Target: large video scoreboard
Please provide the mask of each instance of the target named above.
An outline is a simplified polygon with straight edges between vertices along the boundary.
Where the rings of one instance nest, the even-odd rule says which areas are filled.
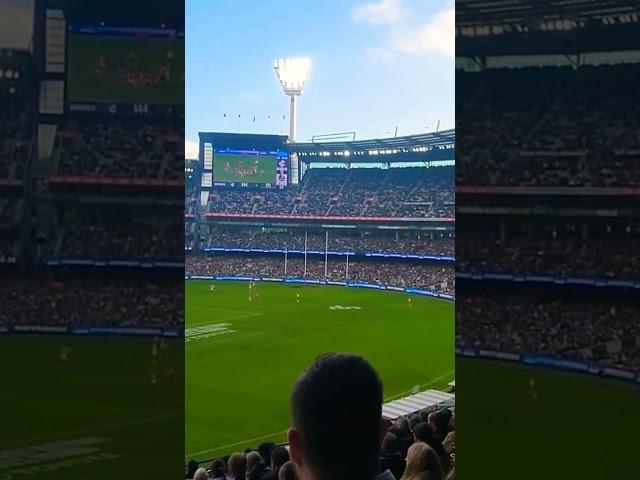
[[[214,149],[213,158],[213,185],[216,186],[245,188],[250,187],[277,188],[284,188],[288,186],[288,153],[281,150],[272,151],[225,149]]]
[[[214,188],[255,189],[283,189],[291,186],[291,157],[287,147],[287,136],[258,134],[244,134],[217,132],[199,132],[199,160],[202,166],[201,192],[207,192]]]
[[[66,98],[69,112],[89,112],[145,116],[150,115],[155,116],[172,115],[184,110],[184,33],[168,28],[150,28],[124,27],[71,23],[67,29],[67,75]]]

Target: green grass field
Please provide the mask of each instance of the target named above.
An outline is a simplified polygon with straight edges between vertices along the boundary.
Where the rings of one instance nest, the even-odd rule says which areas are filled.
[[[579,374],[562,372],[493,361],[458,358],[456,362],[456,474],[461,478],[472,478],[476,480],[517,479],[521,480],[536,479],[637,478],[640,471],[640,457],[637,453],[637,434],[640,423],[640,387],[632,384]],[[530,378],[535,380],[537,396],[534,400],[529,383]]]
[[[385,399],[406,395],[418,383],[424,388],[444,388],[454,377],[454,304],[441,300],[412,296],[413,307],[408,306],[407,294],[372,290],[325,286],[302,286],[258,283],[259,300],[249,303],[247,282],[217,282],[215,292],[209,292],[210,282],[191,281],[186,284],[186,457],[204,460],[256,446],[263,441],[283,442],[289,423],[289,395],[294,380],[318,355],[328,351],[351,352],[363,355],[377,370],[383,379]],[[337,305],[359,309],[330,309]],[[296,293],[302,295],[300,304],[296,303]]]
[[[233,182],[238,183],[275,184],[276,180],[276,174],[277,158],[273,156],[264,156],[232,154],[216,153],[214,157],[214,168],[213,177],[214,181],[229,183]]]
[[[184,353],[184,345],[181,338],[170,343],[167,356],[158,363],[158,383],[151,386],[151,338],[76,337],[61,335],[0,335],[0,377],[3,388],[0,416],[2,420],[0,439],[0,480],[18,480],[36,478],[58,479],[87,478],[104,480],[118,478],[175,478],[183,469],[182,448],[176,448],[176,442],[182,442],[184,425],[183,409],[184,405],[182,368]],[[72,350],[71,364],[64,365],[58,360],[62,345],[70,346]],[[171,364],[178,373],[171,382],[165,374]]]
[[[68,43],[68,97],[69,101],[139,103],[180,105],[184,103],[184,42],[179,40],[157,39],[138,40],[126,37],[111,37],[71,34]],[[172,52],[171,71],[170,81],[154,85],[132,87],[119,77],[118,70],[127,66],[129,52],[135,54],[138,72],[145,74],[155,74],[166,61],[167,52]],[[101,77],[95,73],[98,60],[101,56],[105,59],[107,67]]]

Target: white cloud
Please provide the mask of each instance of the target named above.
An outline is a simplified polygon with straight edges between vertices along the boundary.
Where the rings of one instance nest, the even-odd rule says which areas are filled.
[[[401,53],[413,55],[419,55],[436,54],[451,57],[455,56],[455,9],[448,9],[437,13],[431,20],[415,29],[409,28],[403,31],[398,32],[394,35],[392,40],[391,49]]]
[[[185,158],[188,159],[197,159],[199,154],[199,143],[185,138]]]
[[[384,43],[370,46],[366,49],[380,60],[389,61],[400,55],[423,56],[435,56],[455,57],[455,10],[450,2],[446,2],[447,6],[426,18],[424,14],[420,13],[422,9],[418,8],[419,2],[411,5],[398,3],[401,0],[381,0],[377,3],[369,3],[358,6],[353,12],[353,20],[357,22],[364,22],[382,25],[387,30],[387,35],[381,37]]]
[[[404,12],[398,0],[381,0],[376,3],[369,3],[360,5],[355,8],[352,13],[353,20],[357,22],[363,22],[375,24],[389,24],[397,22],[404,16]]]

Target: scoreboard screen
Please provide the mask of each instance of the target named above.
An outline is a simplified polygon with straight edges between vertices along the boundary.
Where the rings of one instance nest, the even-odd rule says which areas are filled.
[[[225,149],[214,149],[213,162],[213,185],[216,186],[245,188],[250,187],[277,188],[284,188],[288,186],[288,153],[280,150],[272,151],[239,150]]]
[[[81,24],[69,24],[67,36],[67,84],[66,99],[72,111],[89,111],[89,107],[93,107],[93,111],[103,111],[107,113],[133,113],[141,115],[168,110],[184,104],[184,34],[170,29],[155,29],[96,26]]]

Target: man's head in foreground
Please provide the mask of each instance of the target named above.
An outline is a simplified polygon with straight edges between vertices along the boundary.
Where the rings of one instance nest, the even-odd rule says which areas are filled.
[[[295,383],[291,396],[292,427],[288,433],[292,461],[296,466],[301,480],[371,480],[379,473],[379,454],[381,441],[386,431],[386,425],[381,416],[383,397],[383,385],[377,373],[365,359],[355,355],[328,353],[317,358]]]

